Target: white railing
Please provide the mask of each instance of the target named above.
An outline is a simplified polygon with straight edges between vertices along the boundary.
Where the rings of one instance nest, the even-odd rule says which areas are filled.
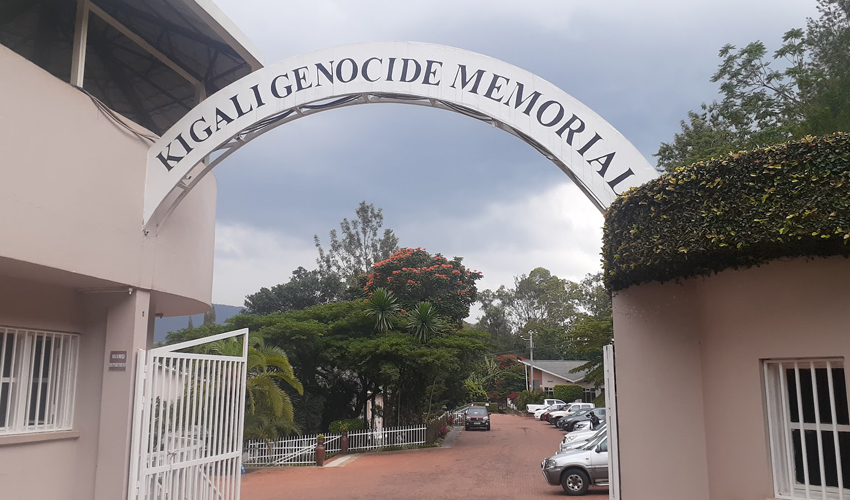
[[[364,430],[364,431],[349,432],[349,450],[367,450],[384,448],[389,447],[403,447],[424,444],[426,441],[426,425],[417,425],[415,426],[406,426],[391,428],[386,428],[375,431]]]
[[[466,405],[451,412],[452,420],[452,425],[461,426],[465,424],[466,412],[470,405]]]
[[[244,447],[244,451],[249,455],[244,465],[251,466],[272,466],[311,465],[316,463],[315,450],[319,435],[310,435],[283,439],[269,443],[261,440],[248,441]],[[366,450],[399,447],[418,447],[426,442],[426,425],[416,425],[382,429],[373,431],[369,430],[349,432],[349,451]],[[341,434],[325,434],[325,448],[326,454],[333,454],[341,451]]]

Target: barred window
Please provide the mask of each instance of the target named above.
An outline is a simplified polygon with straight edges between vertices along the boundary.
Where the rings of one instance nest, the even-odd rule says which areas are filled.
[[[589,388],[585,388],[583,392],[583,402],[587,403],[591,403],[596,399],[597,395],[597,391],[594,387],[593,389]]]
[[[0,406],[0,435],[67,430],[72,428],[79,342],[79,336],[75,334],[27,330],[0,326]]]
[[[845,376],[842,359],[770,360],[764,362],[764,370],[772,463],[773,467],[775,494],[778,498],[799,499],[850,499],[850,417]]]

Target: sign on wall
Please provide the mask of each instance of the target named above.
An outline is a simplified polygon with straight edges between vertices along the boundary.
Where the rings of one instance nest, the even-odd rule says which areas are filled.
[[[308,114],[349,105],[388,102],[424,105],[450,110],[487,122],[524,140],[558,165],[583,191],[598,208],[604,210],[620,192],[656,177],[657,172],[628,140],[597,114],[569,95],[540,77],[497,59],[453,47],[411,42],[376,42],[330,48],[292,58],[254,72],[214,94],[190,111],[152,146],[148,155],[144,218],[146,226],[159,224],[194,185],[223,158],[265,131]],[[216,152],[209,164],[201,164],[202,159]]]
[[[127,351],[111,351],[108,364],[108,371],[126,371],[127,363]]]

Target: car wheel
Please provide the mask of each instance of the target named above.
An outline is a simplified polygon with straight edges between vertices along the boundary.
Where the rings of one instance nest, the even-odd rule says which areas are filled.
[[[490,431],[491,429],[490,424],[488,424],[486,428],[487,431]]]
[[[465,426],[465,430],[467,431],[471,430],[469,428],[469,426]]]
[[[561,484],[564,491],[567,495],[573,496],[577,496],[586,494],[589,488],[589,477],[582,469],[569,469],[561,475]]]

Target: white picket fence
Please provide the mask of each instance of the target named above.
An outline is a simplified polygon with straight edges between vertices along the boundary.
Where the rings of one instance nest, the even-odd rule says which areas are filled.
[[[270,443],[264,441],[254,440],[246,442],[243,450],[249,455],[243,464],[247,466],[259,466],[263,467],[274,466],[309,465],[316,463],[315,450],[318,435],[311,435],[283,439]],[[426,425],[415,425],[381,429],[373,431],[369,430],[349,432],[349,451],[368,450],[395,447],[418,447],[426,442]],[[337,453],[341,451],[341,434],[325,434],[325,446],[326,454]]]

